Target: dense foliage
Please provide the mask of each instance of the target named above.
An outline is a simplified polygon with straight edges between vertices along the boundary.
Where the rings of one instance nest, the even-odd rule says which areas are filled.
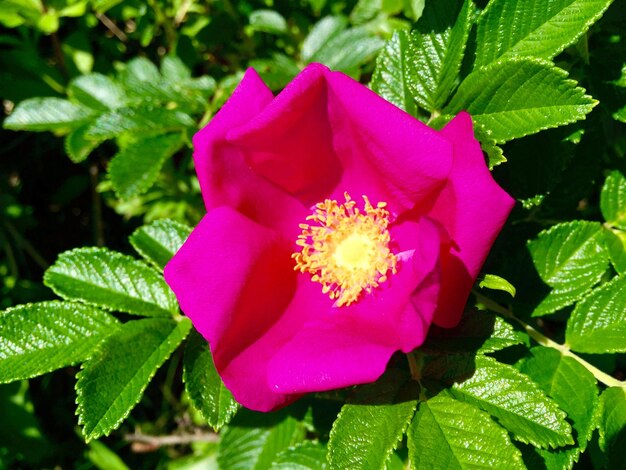
[[[0,308],[0,433],[0,468],[194,468],[406,468],[625,468],[623,447],[626,443],[626,7],[624,0],[345,0],[256,0],[201,2],[194,0],[6,0],[0,4],[0,93],[4,107],[0,167]],[[385,374],[375,383],[307,397],[278,412],[263,414],[240,408],[220,380],[205,342],[181,313],[161,271],[205,212],[191,158],[191,136],[221,108],[247,67],[254,67],[273,90],[280,91],[306,64],[318,61],[364,82],[384,98],[433,127],[442,128],[459,110],[469,111],[494,177],[518,202],[476,285],[460,326],[450,330],[432,327],[425,345],[409,355],[394,355]]]

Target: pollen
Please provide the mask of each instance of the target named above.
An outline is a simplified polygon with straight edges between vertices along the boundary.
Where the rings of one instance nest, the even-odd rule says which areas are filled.
[[[389,249],[390,235],[388,229],[390,215],[384,202],[380,202],[374,207],[366,195],[362,196],[364,203],[362,210],[346,191],[345,202],[341,204],[334,200],[327,199],[317,204],[313,213],[306,218],[308,223],[300,224],[301,232],[296,242],[302,249],[292,255],[296,262],[295,270],[312,275],[311,280],[322,284],[322,292],[335,300],[337,306],[347,306],[359,299],[363,292],[370,293],[388,279],[389,273],[395,274],[397,270],[397,258]]]

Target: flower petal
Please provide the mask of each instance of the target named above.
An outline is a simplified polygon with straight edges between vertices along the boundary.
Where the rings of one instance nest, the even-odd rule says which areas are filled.
[[[343,177],[337,188],[339,196],[346,190],[356,197],[365,194],[373,201],[385,201],[399,213],[412,207],[441,187],[450,170],[452,162],[452,145],[435,131],[344,74],[329,71],[326,75],[328,84],[328,106],[335,152],[339,155],[343,169]]]
[[[327,115],[326,83],[325,76],[326,67],[316,64],[311,64],[301,73],[260,113],[244,126],[232,130],[228,135],[229,141],[245,153],[247,162],[256,172],[302,200],[307,207],[323,199],[339,180],[341,169],[338,159],[332,147],[332,132]]]
[[[428,215],[442,224],[450,235],[452,242],[442,256],[442,282],[439,306],[434,318],[436,324],[443,327],[454,327],[459,321],[473,283],[481,268],[494,241],[505,222],[515,202],[495,181],[487,168],[480,145],[474,137],[471,118],[469,114],[461,112],[441,131],[441,135],[448,139],[454,146],[454,161],[447,185],[444,187]]]
[[[424,341],[437,301],[439,290],[438,252],[439,248],[438,228],[432,223],[425,220],[411,228],[420,233],[413,250],[405,253],[398,272],[382,285],[353,304],[346,307],[325,306],[310,300],[321,295],[320,287],[311,283],[299,286],[298,292],[285,315],[294,315],[297,311],[304,324],[282,347],[274,343],[276,351],[268,366],[268,379],[270,387],[279,393],[294,394],[333,389],[350,385],[375,381],[382,374],[391,355],[398,350],[409,352]]]
[[[261,401],[263,392],[256,385],[242,384],[239,381],[247,381],[251,384],[265,384],[265,368],[252,367],[230,380],[229,366],[239,355],[262,337],[279,319],[290,301],[295,289],[296,275],[290,255],[292,247],[291,240],[286,241],[275,231],[261,226],[228,207],[220,207],[209,212],[192,233],[183,246],[165,268],[165,279],[176,294],[182,310],[192,321],[196,329],[209,341],[217,370],[222,376],[226,385],[242,403],[246,404],[246,393],[258,394]],[[285,403],[290,397],[280,397],[266,389],[271,408],[278,402]]]
[[[291,230],[290,235],[297,237],[297,223],[306,216],[306,209],[300,202],[250,169],[241,150],[227,141],[226,135],[229,131],[245,124],[269,105],[273,99],[272,93],[253,69],[248,69],[241,82],[230,98],[208,125],[196,134],[193,139],[194,149],[194,161],[204,200],[207,210],[224,205],[232,207],[253,220],[269,227],[287,230]]]

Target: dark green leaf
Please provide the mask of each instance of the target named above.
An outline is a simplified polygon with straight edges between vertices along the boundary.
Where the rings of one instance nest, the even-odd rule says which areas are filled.
[[[600,447],[609,455],[609,469],[624,469],[624,451],[626,444],[626,388],[612,387],[604,391],[600,400],[601,404],[599,425],[600,441]]]
[[[566,342],[573,350],[590,353],[626,352],[626,276],[618,276],[595,289],[587,296],[577,304],[567,324],[566,333]]]
[[[87,441],[109,434],[114,429],[127,417],[132,409],[139,401],[149,382],[159,368],[183,340],[191,329],[191,322],[184,317],[178,322],[166,319],[144,319],[129,322],[121,326],[119,330],[100,344],[97,351],[79,372],[76,386],[79,421],[83,426],[83,435]]]
[[[68,100],[51,97],[46,98],[31,98],[19,103],[10,115],[4,120],[3,127],[7,129],[33,131],[60,131],[76,129],[82,124],[92,119],[94,111],[84,106],[72,103]]]
[[[142,138],[125,145],[113,158],[108,167],[108,171],[112,184],[117,196],[121,199],[128,199],[143,193],[153,185],[166,159],[170,157],[180,149],[183,143],[181,133],[165,134]]]
[[[479,19],[477,33],[476,67],[488,64],[501,57],[531,56],[551,59],[566,47],[576,42],[603,13],[613,0],[492,0]]]
[[[199,333],[193,332],[185,348],[183,379],[185,387],[190,399],[193,404],[210,426],[217,430],[229,422],[239,408],[231,393],[226,389],[215,367],[207,341]]]
[[[34,377],[62,367],[79,363],[89,358],[97,344],[117,329],[118,323],[116,319],[107,313],[92,307],[80,304],[53,301],[33,304],[27,304],[12,308],[0,313],[0,383]]]
[[[549,447],[553,448],[573,443],[570,426],[565,419],[565,414],[534,382],[511,366],[500,363],[493,359],[485,356],[477,356],[476,361],[476,372],[470,379],[454,386],[451,390],[455,397],[479,407],[497,418],[500,424],[510,431],[517,440],[545,448]]]
[[[65,299],[81,301],[108,309],[121,311],[133,314],[151,316],[169,316],[179,311],[176,298],[160,275],[146,264],[131,257],[110,251],[104,248],[83,248],[69,251],[61,254],[53,266],[45,272],[44,283]]]
[[[134,249],[143,257],[159,269],[163,269],[167,263],[174,255],[182,245],[191,232],[191,228],[181,223],[172,220],[162,219],[139,228],[130,236],[129,240]]]
[[[539,275],[545,283],[554,288],[533,313],[534,316],[547,315],[573,303],[585,295],[593,285],[599,281],[608,266],[608,254],[602,242],[603,236],[601,224],[595,222],[576,221],[568,223],[558,224],[545,231],[541,232],[536,239],[527,244]]]
[[[468,111],[476,123],[488,130],[496,143],[501,143],[550,128],[561,126],[584,118],[598,102],[585,94],[585,90],[576,86],[576,82],[568,79],[565,71],[556,67],[552,63],[534,58],[516,58],[494,62],[486,67],[476,70],[464,79],[450,103],[443,111],[447,114],[455,114],[462,110]]]
[[[488,414],[469,404],[461,402],[441,394],[433,398],[421,403],[407,433],[411,469],[420,470],[425,468],[446,470],[459,469],[492,469],[496,468],[517,469],[525,469],[519,450],[512,444],[506,431],[495,423]]]

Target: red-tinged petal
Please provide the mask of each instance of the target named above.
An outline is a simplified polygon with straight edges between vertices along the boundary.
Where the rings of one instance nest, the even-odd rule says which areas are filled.
[[[379,287],[350,306],[340,307],[333,306],[329,300],[316,300],[326,297],[314,283],[299,284],[298,292],[285,315],[301,319],[302,325],[294,335],[284,335],[287,340],[282,347],[276,342],[267,344],[276,350],[268,366],[268,381],[270,388],[279,393],[294,394],[333,389],[355,384],[372,382],[382,374],[391,355],[398,350],[409,352],[422,343],[427,333],[436,304],[439,291],[439,271],[437,262],[440,242],[438,228],[426,219],[417,224],[402,228],[419,234],[413,244],[413,249],[403,253],[399,271]]]
[[[439,305],[434,318],[436,324],[443,327],[452,327],[458,324],[475,278],[478,274],[497,235],[500,231],[515,202],[494,180],[485,163],[484,157],[479,144],[474,137],[470,114],[463,112],[458,115],[441,131],[441,135],[450,141],[454,148],[454,159],[449,179],[428,215],[442,224],[450,235],[452,241],[448,248],[442,255],[442,283]]]
[[[300,202],[269,182],[250,168],[241,149],[229,143],[225,135],[230,131],[244,125],[266,108],[273,100],[273,94],[253,69],[249,69],[229,100],[205,127],[194,136],[194,161],[204,200],[207,210],[222,206],[232,207],[251,219],[269,227],[287,231],[291,230],[290,235],[297,236],[297,225],[299,220],[306,216],[306,209]]]
[[[211,210],[194,230],[183,246],[165,268],[165,279],[176,294],[182,310],[192,321],[195,327],[210,343],[217,369],[237,398],[241,385],[227,380],[230,363],[259,339],[279,320],[294,294],[296,278],[291,258],[292,240],[286,240],[275,231],[259,225],[230,208],[222,207]],[[260,384],[266,383],[264,367],[254,368],[254,359],[250,370],[234,379],[246,382]],[[263,394],[269,395],[272,407],[291,399],[254,386],[252,390],[262,398]]]
[[[311,64],[300,74],[261,112],[243,126],[232,130],[228,135],[229,141],[244,152],[248,163],[253,170],[300,199],[308,206],[322,200],[338,182],[341,170],[337,156],[332,146],[333,134],[327,114],[327,89],[325,77],[326,68],[318,64]]]
[[[342,73],[329,71],[326,75],[328,84],[328,105],[335,152],[339,155],[343,169],[343,175],[334,198],[339,196],[346,190],[355,197],[365,194],[373,201],[386,201],[399,212],[409,209],[441,188],[450,170],[452,161],[452,145],[435,131],[408,114],[384,100],[367,88]]]

